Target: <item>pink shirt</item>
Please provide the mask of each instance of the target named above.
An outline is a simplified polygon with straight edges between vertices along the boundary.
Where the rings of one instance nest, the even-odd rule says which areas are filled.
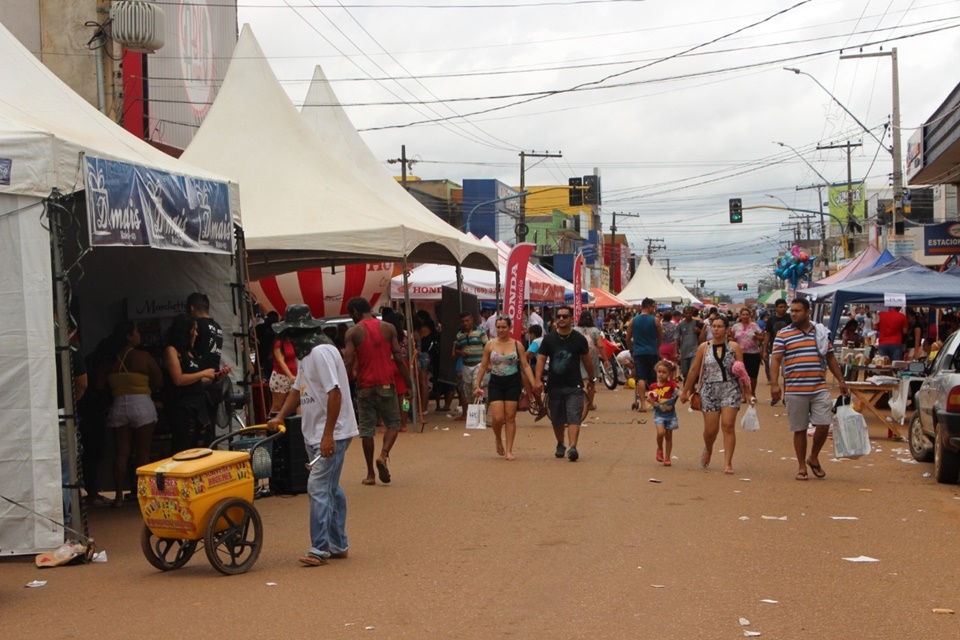
[[[746,326],[738,322],[732,326],[730,330],[732,337],[739,345],[743,353],[760,353],[760,347],[756,334],[762,331],[756,323],[752,322]]]

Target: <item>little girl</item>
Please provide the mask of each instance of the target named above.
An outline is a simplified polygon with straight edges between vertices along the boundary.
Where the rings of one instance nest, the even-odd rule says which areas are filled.
[[[679,388],[674,378],[674,366],[670,361],[662,360],[655,366],[657,382],[651,385],[648,395],[654,409],[654,419],[657,431],[657,443],[656,460],[666,466],[671,466],[672,440],[672,434],[679,426],[675,405],[679,396]]]

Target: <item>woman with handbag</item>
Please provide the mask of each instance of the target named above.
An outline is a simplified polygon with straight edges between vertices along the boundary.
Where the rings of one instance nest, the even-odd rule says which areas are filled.
[[[489,371],[491,375],[488,387],[488,401],[496,443],[497,454],[509,460],[515,460],[512,450],[516,433],[516,418],[518,402],[524,387],[521,371],[529,383],[528,390],[535,386],[535,379],[523,346],[520,342],[511,338],[511,318],[500,315],[495,321],[496,337],[485,345],[481,362],[477,370],[475,384],[476,396],[480,397],[484,394],[481,384],[484,375]],[[506,449],[502,439],[504,424],[506,428]]]
[[[727,341],[728,319],[722,315],[711,321],[712,339],[700,345],[680,396],[682,404],[693,399],[694,385],[699,383],[698,391],[704,423],[704,447],[700,460],[701,467],[706,468],[711,460],[714,443],[722,429],[725,460],[724,473],[733,475],[732,459],[736,444],[735,424],[742,400],[741,386],[733,371],[734,362],[744,362],[738,343]]]

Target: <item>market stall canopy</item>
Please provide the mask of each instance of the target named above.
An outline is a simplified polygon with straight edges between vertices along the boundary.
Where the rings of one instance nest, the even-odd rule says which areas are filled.
[[[960,279],[953,276],[931,270],[925,267],[918,265],[890,269],[892,262],[878,268],[879,272],[872,275],[835,284],[809,288],[797,292],[820,303],[832,299],[835,312],[831,312],[830,330],[836,335],[840,317],[844,305],[862,303],[883,304],[887,294],[903,294],[907,305],[953,306],[960,305]]]
[[[779,289],[771,291],[760,296],[758,300],[758,305],[761,306],[774,305],[779,298],[789,302],[791,299],[789,292],[784,289]]]
[[[326,148],[294,106],[273,73],[248,24],[244,25],[228,70],[214,104],[182,158],[197,165],[238,178],[244,183],[241,195],[245,215],[244,228],[251,279],[313,267],[406,258],[412,261],[453,264],[475,250],[463,251],[462,239],[455,230],[445,233],[387,202],[373,189],[345,168],[343,160]]]
[[[557,285],[563,288],[563,302],[571,304],[574,302],[574,289],[573,284],[545,268],[539,264],[535,264],[532,272],[528,270],[528,278],[534,278],[542,276],[553,282]],[[580,295],[583,304],[590,304],[593,300],[593,296],[588,290],[581,290]],[[558,298],[552,301],[559,303],[560,299]]]
[[[627,307],[632,306],[628,302],[600,288],[593,288],[589,290],[593,296],[594,300],[586,306],[594,308],[612,308]]]
[[[405,190],[382,165],[364,141],[348,117],[319,64],[315,69],[301,114],[331,156],[337,159],[345,170],[355,175],[358,181],[377,193],[391,206],[442,235],[451,235],[459,240],[456,255],[463,266],[491,270],[497,267],[497,255],[488,244],[483,243],[449,225],[426,208]]]
[[[683,303],[697,306],[702,306],[702,302],[698,300],[679,280],[672,283],[681,295],[682,301]]]
[[[622,291],[617,294],[619,298],[623,299],[633,304],[638,304],[645,298],[649,298],[657,302],[667,302],[678,303],[682,302],[682,295],[658,267],[654,267],[644,256],[637,260],[637,266],[635,274]]]
[[[884,264],[893,260],[893,256],[885,249],[882,253],[875,247],[871,245],[835,273],[830,276],[816,281],[813,285],[818,285],[833,284],[844,281],[857,276],[861,272]]]
[[[241,222],[238,185],[214,171],[202,169],[170,156],[134,136],[101,113],[59,79],[17,40],[4,26],[0,25],[0,138],[0,192],[47,199],[55,189],[64,196],[86,189],[88,197],[98,194],[99,220],[105,224],[122,219],[132,238],[134,230],[142,245],[155,236],[152,226],[157,220],[160,226],[180,216],[182,207],[188,207],[198,215],[196,181],[220,190],[224,221]],[[190,247],[160,247],[209,251],[194,239]],[[123,211],[131,199],[137,211]],[[232,224],[227,223],[226,234],[232,239]],[[113,241],[94,244],[121,244]],[[184,202],[171,200],[178,195]]]

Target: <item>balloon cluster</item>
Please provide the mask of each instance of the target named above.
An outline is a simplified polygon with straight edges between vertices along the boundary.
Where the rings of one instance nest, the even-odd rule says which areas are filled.
[[[789,281],[795,290],[801,280],[809,281],[813,272],[813,267],[816,257],[810,255],[803,251],[795,244],[790,251],[781,255],[777,261],[777,267],[775,271],[776,276],[782,280]]]

